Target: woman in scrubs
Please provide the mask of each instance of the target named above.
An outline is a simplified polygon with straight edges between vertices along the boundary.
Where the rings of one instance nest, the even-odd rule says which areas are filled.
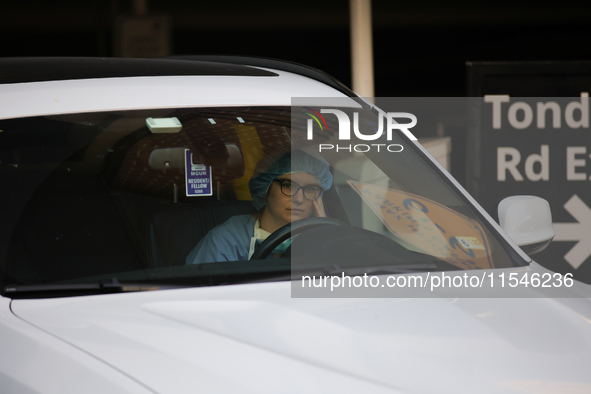
[[[195,264],[211,262],[249,260],[257,246],[273,232],[291,222],[311,217],[324,217],[325,213],[321,197],[323,191],[330,188],[332,179],[328,163],[322,159],[313,157],[301,151],[295,151],[276,160],[271,157],[262,159],[257,165],[253,176],[248,183],[256,213],[235,216],[213,229],[196,245],[187,258],[186,264]],[[285,252],[291,242],[290,238],[273,250],[273,255],[277,256]]]

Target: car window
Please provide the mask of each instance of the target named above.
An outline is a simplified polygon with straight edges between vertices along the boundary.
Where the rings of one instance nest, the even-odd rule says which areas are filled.
[[[392,143],[404,147],[402,152],[313,151],[313,146],[300,131],[292,130],[292,109],[288,107],[233,107],[227,108],[180,108],[71,114],[0,120],[0,177],[3,187],[0,192],[3,223],[0,236],[0,263],[4,284],[38,284],[84,281],[115,277],[137,280],[164,281],[183,278],[182,282],[191,285],[234,283],[285,270],[292,261],[289,253],[274,261],[235,261],[189,266],[185,265],[188,254],[210,230],[235,216],[252,214],[254,210],[248,184],[260,159],[299,149],[320,156],[329,164],[334,183],[323,195],[327,216],[348,226],[386,239],[382,255],[369,260],[353,256],[344,257],[344,265],[387,264],[392,253],[402,260],[438,262],[436,269],[474,269],[507,267],[525,264],[466,200],[413,145],[401,135],[395,135]],[[301,248],[312,237],[301,234],[293,247]],[[361,245],[359,253],[371,256],[375,248]],[[322,258],[306,256],[310,264],[322,264]],[[341,236],[324,232],[338,240]]]

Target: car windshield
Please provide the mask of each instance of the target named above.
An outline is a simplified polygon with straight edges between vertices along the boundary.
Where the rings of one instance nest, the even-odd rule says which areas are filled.
[[[213,285],[283,279],[297,259],[302,269],[331,270],[336,266],[345,269],[398,269],[446,270],[502,268],[526,264],[434,164],[397,130],[387,145],[334,142],[335,134],[323,129],[308,141],[305,127],[310,111],[294,111],[289,107],[238,107],[230,108],[188,108],[82,113],[0,120],[0,206],[2,221],[0,241],[0,266],[4,286],[94,282],[114,278],[127,281],[171,283],[190,286]],[[327,217],[341,224],[301,230],[286,251],[269,250],[270,258],[211,261],[191,265],[188,256],[211,229],[236,216],[257,218],[249,183],[260,160],[301,150],[327,164],[332,180],[320,193]],[[359,123],[370,124],[376,116],[362,114]],[[308,187],[307,197],[321,191]],[[297,131],[292,125],[301,121],[304,126]],[[328,123],[325,128],[335,130],[338,126]]]

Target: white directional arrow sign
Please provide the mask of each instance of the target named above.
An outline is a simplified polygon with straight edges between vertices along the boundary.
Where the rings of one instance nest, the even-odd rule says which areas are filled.
[[[564,258],[573,268],[577,269],[591,254],[591,210],[575,193],[567,202],[564,206],[565,210],[568,211],[577,222],[573,223],[552,223],[556,233],[554,241],[578,241],[564,257]]]

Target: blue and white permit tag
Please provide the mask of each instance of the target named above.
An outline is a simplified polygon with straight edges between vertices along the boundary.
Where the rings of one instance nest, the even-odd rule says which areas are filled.
[[[193,155],[189,149],[185,149],[185,176],[186,196],[190,197],[193,196],[210,196],[213,194],[212,185],[212,176],[211,167],[203,164],[193,164]]]

